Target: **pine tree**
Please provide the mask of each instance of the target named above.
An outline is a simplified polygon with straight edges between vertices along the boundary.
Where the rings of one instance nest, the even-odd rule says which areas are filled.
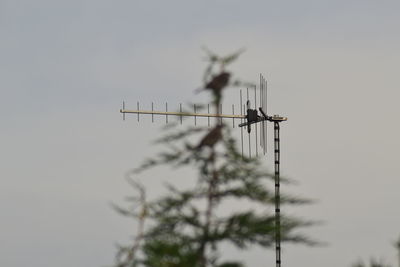
[[[144,186],[132,181],[133,186],[138,189],[139,197],[133,200],[142,205],[138,213],[116,207],[122,214],[132,216],[138,220],[138,231],[132,246],[119,247],[116,266],[123,267],[145,266],[150,267],[238,267],[246,265],[238,261],[221,261],[221,243],[229,243],[241,250],[249,249],[253,245],[269,248],[273,246],[275,233],[274,215],[271,211],[274,204],[273,175],[263,168],[259,158],[242,156],[238,149],[229,127],[219,121],[210,129],[203,127],[189,127],[182,130],[176,127],[170,127],[166,134],[157,141],[165,146],[166,150],[151,159],[146,160],[135,172],[138,176],[142,172],[160,165],[168,165],[174,168],[190,166],[198,172],[197,180],[192,189],[182,189],[168,184],[168,193],[152,201],[146,199]],[[314,244],[311,240],[294,232],[300,227],[311,225],[313,223],[288,216],[282,216],[281,221],[282,240],[287,241]],[[226,57],[219,57],[208,51],[209,65],[206,70],[204,84],[209,86],[211,80],[223,73],[227,73],[226,66],[236,59],[240,51]],[[223,214],[218,211],[229,201],[247,201],[253,208],[245,210],[233,210],[227,214]],[[222,89],[241,83],[224,81],[221,88],[210,90],[216,113],[222,97]],[[308,200],[282,195],[281,204],[306,204]],[[211,74],[215,65],[221,66],[217,73]],[[191,141],[199,136],[201,141]]]

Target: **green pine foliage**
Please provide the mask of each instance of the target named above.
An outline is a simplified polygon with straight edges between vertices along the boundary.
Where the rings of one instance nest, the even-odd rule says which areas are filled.
[[[243,263],[236,261],[222,261],[221,245],[229,243],[242,251],[255,246],[273,248],[275,234],[277,230],[274,223],[275,218],[273,211],[275,197],[273,189],[274,175],[264,169],[259,158],[254,157],[250,158],[242,156],[228,126],[216,122],[214,127],[189,127],[183,130],[178,127],[169,126],[165,134],[157,142],[166,148],[153,158],[147,160],[135,170],[137,177],[144,171],[163,165],[170,165],[174,169],[188,166],[197,171],[197,180],[191,189],[181,189],[170,184],[167,185],[167,193],[154,200],[147,200],[144,187],[136,182],[131,183],[138,191],[138,197],[131,199],[141,208],[137,212],[116,207],[122,214],[134,217],[138,222],[137,233],[132,245],[119,248],[116,266],[123,267],[145,266],[150,267],[245,267]],[[311,222],[283,215],[281,221],[282,241],[298,242],[312,245],[316,243],[296,232],[299,227],[311,226]],[[208,81],[217,75],[210,74],[215,64],[221,64],[220,72],[226,72],[226,66],[237,58],[238,53],[224,57],[215,56],[208,53],[210,64],[207,68]],[[309,200],[283,195],[280,204],[307,204]],[[250,202],[252,208],[227,211],[227,203]],[[216,92],[210,89],[216,113],[220,103],[221,91]],[[198,135],[203,138],[198,142]]]

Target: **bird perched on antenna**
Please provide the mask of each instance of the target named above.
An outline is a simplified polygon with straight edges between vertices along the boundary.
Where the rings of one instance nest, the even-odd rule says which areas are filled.
[[[218,125],[215,127],[203,137],[199,144],[196,147],[196,149],[200,149],[207,146],[211,148],[212,147],[220,140],[222,139],[222,131],[223,125]]]

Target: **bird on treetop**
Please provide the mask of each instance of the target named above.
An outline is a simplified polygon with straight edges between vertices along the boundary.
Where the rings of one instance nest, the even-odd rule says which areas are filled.
[[[223,89],[224,88],[228,85],[231,74],[228,72],[222,72],[218,74],[213,76],[211,80],[207,83],[205,84],[204,88],[201,88],[196,91],[199,92],[205,90],[209,90],[213,92],[214,94],[215,95],[220,96]]]
[[[223,125],[218,125],[215,127],[205,135],[197,146],[197,147],[195,148],[200,149],[206,146],[210,147],[210,148],[214,146],[218,141],[222,139],[222,131]]]
[[[224,87],[225,88],[228,85],[231,74],[228,72],[221,72],[220,74],[213,76],[213,78],[206,84],[205,89],[206,90],[211,90],[215,93],[220,93]]]

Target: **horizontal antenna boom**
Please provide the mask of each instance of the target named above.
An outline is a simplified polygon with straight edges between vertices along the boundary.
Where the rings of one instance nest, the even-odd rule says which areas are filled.
[[[200,113],[182,112],[173,112],[153,111],[152,111],[130,110],[120,109],[120,113],[126,114],[124,113],[143,114],[163,115],[188,116],[205,117],[227,118],[238,119],[243,119],[247,117],[244,115],[235,115],[215,114]]]

